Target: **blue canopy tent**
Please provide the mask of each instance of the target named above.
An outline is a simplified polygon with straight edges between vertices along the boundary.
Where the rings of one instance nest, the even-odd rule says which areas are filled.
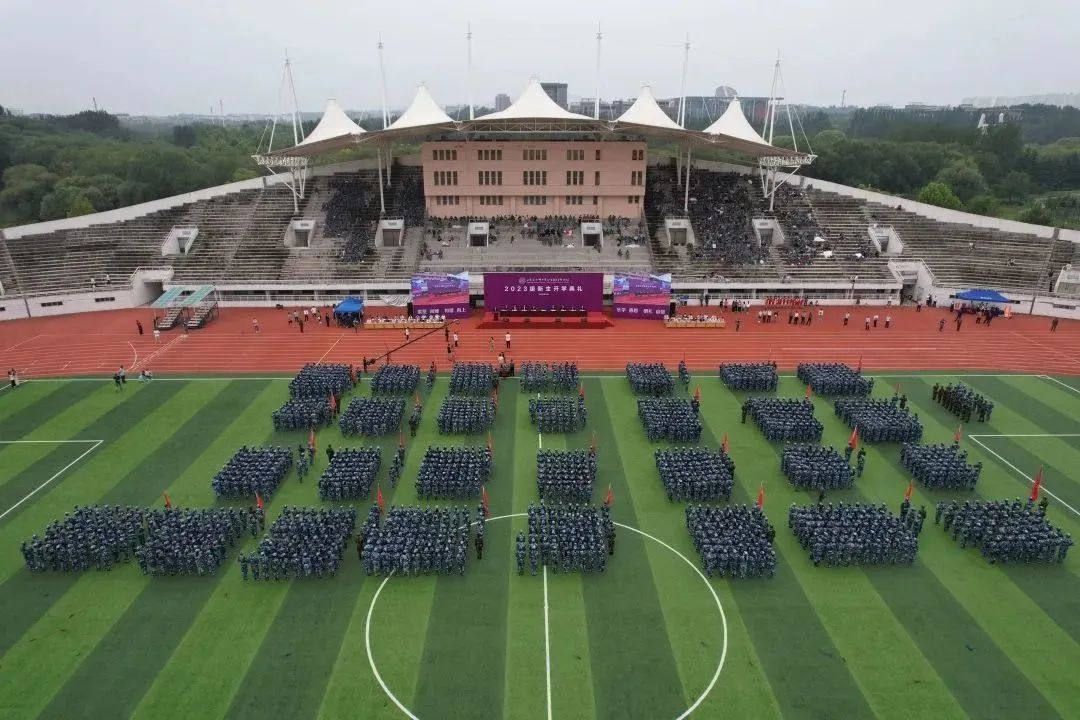
[[[340,302],[335,308],[334,313],[336,317],[358,314],[363,312],[364,304],[362,300],[355,297],[351,296]]]
[[[986,289],[972,289],[955,294],[956,299],[973,302],[1009,303],[1010,300],[997,291]]]

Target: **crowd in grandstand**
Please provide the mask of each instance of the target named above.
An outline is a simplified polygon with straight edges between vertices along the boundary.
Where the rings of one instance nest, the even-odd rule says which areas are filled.
[[[964,548],[969,544],[979,548],[985,558],[992,563],[1062,563],[1074,542],[1071,536],[1048,522],[1046,518],[1047,501],[1045,497],[1036,505],[1032,500],[999,500],[978,502],[966,501],[954,501],[938,504],[935,515],[935,523],[941,523],[945,531]]]
[[[926,511],[922,508],[920,517],[910,510],[906,503],[900,516],[891,514],[884,505],[815,504],[803,507],[792,505],[789,510],[788,525],[815,565],[836,566],[862,565],[907,564],[913,563],[918,549],[918,534]]]
[[[240,556],[239,561],[244,581],[248,579],[249,570],[253,580],[284,580],[332,577],[336,575],[356,521],[356,508],[295,508],[286,506],[260,542],[255,552]]]
[[[776,573],[777,557],[773,544],[775,530],[760,507],[742,504],[731,506],[690,505],[686,509],[686,525],[702,563],[703,570],[708,577],[754,578],[771,577]]]

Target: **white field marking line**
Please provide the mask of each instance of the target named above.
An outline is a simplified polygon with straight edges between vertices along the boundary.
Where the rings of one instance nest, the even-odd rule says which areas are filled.
[[[131,348],[134,354],[134,360],[130,367],[133,371],[138,365],[138,353],[132,342],[128,341],[128,344]]]
[[[1003,457],[990,448],[975,436],[968,436],[977,444],[1012,469],[1019,475],[1033,485],[1034,483],[1033,479]],[[1080,517],[1080,512],[1071,506],[1056,495],[1043,484],[1040,488],[1078,517]]]
[[[62,474],[100,446],[105,441],[101,440],[88,440],[84,441],[66,441],[69,442],[76,442],[95,443],[89,448],[24,497],[0,515],[1,520],[16,509]]]
[[[330,347],[319,359],[315,364],[321,364],[326,357],[333,351],[346,335],[343,331],[337,339]]]
[[[1080,394],[1080,390],[1057,379],[1053,377],[1045,375],[1041,375],[1037,377],[1056,383],[1069,390],[1076,393]]]
[[[144,365],[150,363],[154,358],[170,349],[173,345],[184,339],[188,335],[179,335],[163,345],[153,352],[147,357],[145,359]]]
[[[723,640],[721,656],[715,672],[708,685],[691,706],[674,719],[684,720],[695,711],[714,688],[725,664],[728,647],[728,628],[726,614],[715,589],[698,567],[682,553],[657,537],[638,529],[615,521],[616,526],[629,530],[656,542],[676,555],[692,569],[703,582],[711,594],[720,613],[723,631]],[[380,585],[372,599],[367,615],[365,626],[365,643],[368,660],[374,675],[384,692],[401,711],[412,720],[419,720],[409,709],[405,707],[391,691],[383,680],[376,667],[371,650],[370,633],[372,615],[379,596],[383,589],[394,573],[390,574]],[[490,518],[489,521],[519,517],[527,517],[527,513],[514,513]]]
[[[920,347],[899,346],[895,347],[874,347],[860,348],[859,352],[867,352],[882,351],[886,352],[905,351],[935,351],[939,348],[935,346]],[[849,348],[838,348],[834,345],[821,345],[817,346],[798,346],[780,347],[779,350],[784,351],[816,351],[823,350],[832,351],[840,353],[845,352],[854,352]]]
[[[1080,437],[1080,434],[984,434],[980,433],[968,435],[972,438],[999,438],[1003,437],[1008,438],[1015,437],[1019,438],[1056,437]]]
[[[0,440],[0,444],[61,444],[82,443],[86,444],[93,443],[100,443],[104,440]]]
[[[546,696],[547,712],[547,720],[552,720],[552,693],[550,639],[549,618],[548,583],[546,564],[543,569],[543,595],[545,643]]]
[[[1064,360],[1072,364],[1080,364],[1080,361],[1071,358],[1063,351],[1048,345],[1016,332],[1017,331],[1008,331],[1013,335],[1034,345],[1059,356],[1063,356]]]
[[[39,334],[29,338],[23,340],[7,348],[0,352],[6,353],[11,351],[38,338],[44,336]]]

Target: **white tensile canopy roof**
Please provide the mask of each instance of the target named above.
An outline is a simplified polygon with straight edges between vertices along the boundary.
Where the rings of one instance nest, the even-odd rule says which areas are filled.
[[[644,85],[634,103],[618,118],[616,122],[655,127],[672,130],[683,130],[680,126],[669,117],[658,105],[649,85]]]
[[[434,100],[424,84],[420,84],[410,105],[401,116],[388,126],[385,130],[393,130],[408,129],[441,124],[449,124],[454,122],[438,105]]]
[[[517,120],[532,119],[555,120],[593,120],[587,116],[569,112],[553,101],[543,89],[538,79],[534,77],[530,81],[524,92],[505,110],[482,116],[476,119],[481,121],[498,120]]]
[[[298,143],[297,147],[312,145],[326,141],[340,138],[346,136],[363,134],[365,131],[356,123],[348,117],[336,99],[331,98],[327,102],[323,115],[318,124],[304,140]]]
[[[733,98],[724,113],[713,123],[702,132],[708,135],[722,135],[737,139],[762,145],[769,145],[760,134],[756,132],[747,120],[741,108],[741,104],[737,98]]]

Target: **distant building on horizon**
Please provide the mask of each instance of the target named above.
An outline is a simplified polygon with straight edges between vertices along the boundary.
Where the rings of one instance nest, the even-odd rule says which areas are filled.
[[[511,99],[509,95],[504,93],[500,93],[495,96],[495,111],[500,112],[511,106]]]
[[[990,108],[1029,104],[1034,105],[1040,104],[1061,107],[1071,107],[1080,108],[1080,93],[1050,93],[1044,94],[1021,96],[982,96],[966,97],[962,99],[962,104],[980,108]]]
[[[548,82],[542,82],[541,87],[554,102],[564,109],[568,109],[568,87],[567,83]]]

